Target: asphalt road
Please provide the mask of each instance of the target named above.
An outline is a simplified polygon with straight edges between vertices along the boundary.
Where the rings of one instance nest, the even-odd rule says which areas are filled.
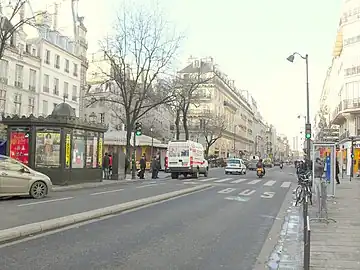
[[[12,199],[0,200],[0,216],[7,217],[0,219],[0,229],[5,229],[30,223],[37,222],[83,212],[126,202],[157,195],[186,188],[180,185],[166,184],[164,179],[159,181],[150,181],[139,183],[131,183],[124,185],[116,185],[89,189],[69,191],[51,193],[48,197],[41,200],[27,199],[29,198],[22,199],[16,198]]]
[[[254,264],[289,188],[284,187],[284,183],[295,182],[295,178],[289,175],[292,171],[275,169],[268,172],[266,176],[258,182],[250,184],[255,178],[233,184],[224,182],[215,183],[213,188],[105,219],[27,240],[7,246],[0,247],[0,260],[1,270],[37,269],[48,270],[80,270],[91,269],[112,270],[116,269],[127,270],[218,270],[222,269],[237,270],[250,270]],[[184,186],[184,180],[179,180],[173,185],[170,180],[168,186]],[[250,173],[245,176],[235,176],[238,180],[253,177]],[[224,175],[222,180],[230,177]]]

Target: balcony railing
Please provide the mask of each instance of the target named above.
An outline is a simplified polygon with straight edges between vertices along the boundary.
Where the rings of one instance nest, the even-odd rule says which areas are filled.
[[[332,119],[335,119],[339,113],[340,113],[346,110],[353,110],[360,109],[360,98],[355,98],[353,99],[346,99],[340,102],[336,107],[332,115]]]

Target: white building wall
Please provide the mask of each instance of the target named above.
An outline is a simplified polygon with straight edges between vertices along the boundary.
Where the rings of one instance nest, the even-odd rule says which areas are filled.
[[[23,51],[20,55],[18,48],[13,48],[10,50],[6,50],[3,58],[0,64],[0,111],[10,115],[16,114],[29,116],[32,113],[36,115],[38,111],[36,100],[38,96],[39,87],[40,59],[36,55],[24,54]],[[22,66],[23,70],[21,75],[16,75],[16,65]],[[30,69],[35,71],[35,79],[30,83]]]
[[[64,101],[64,96],[66,102],[74,108],[78,117],[79,115],[79,104],[80,82],[80,70],[81,60],[72,54],[45,40],[42,40],[39,46],[41,58],[40,87],[40,94],[38,102],[39,112],[44,115],[51,114],[55,104],[58,104]],[[58,66],[56,66],[55,56],[59,56],[60,60]],[[49,75],[49,81],[48,85],[45,84],[45,75]],[[55,86],[55,79],[59,79],[58,90]],[[47,52],[50,52],[50,56],[47,63]],[[66,60],[69,61],[68,71],[66,65]],[[65,86],[66,82],[68,86],[67,92],[66,94]],[[49,86],[49,92],[46,91]]]

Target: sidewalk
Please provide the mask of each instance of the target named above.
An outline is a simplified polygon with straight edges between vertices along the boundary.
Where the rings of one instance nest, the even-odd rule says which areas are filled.
[[[328,217],[337,220],[336,224],[332,221],[328,224],[311,221],[311,270],[335,270],[339,269],[346,270],[360,270],[360,180],[356,178],[351,182],[347,179],[343,179],[340,185],[337,186],[335,199],[328,199]]]
[[[98,182],[84,183],[65,186],[58,186],[54,185],[52,189],[53,192],[57,192],[64,191],[82,189],[89,188],[93,188],[105,186],[122,184],[132,182],[138,182],[146,180],[151,180],[151,178],[150,174],[146,173],[145,175],[145,179],[144,180],[140,180],[137,176],[135,180],[131,179],[131,174],[128,174],[124,180],[103,180],[102,182]],[[159,174],[159,180],[165,179],[170,177],[170,174],[160,171]]]

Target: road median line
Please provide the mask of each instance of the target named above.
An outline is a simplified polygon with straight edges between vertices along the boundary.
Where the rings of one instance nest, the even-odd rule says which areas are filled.
[[[206,184],[170,192],[150,197],[140,199],[115,205],[70,215],[62,217],[24,225],[2,230],[0,230],[0,242],[1,244],[21,238],[64,227],[102,217],[119,213],[166,200],[209,188],[213,185]]]

